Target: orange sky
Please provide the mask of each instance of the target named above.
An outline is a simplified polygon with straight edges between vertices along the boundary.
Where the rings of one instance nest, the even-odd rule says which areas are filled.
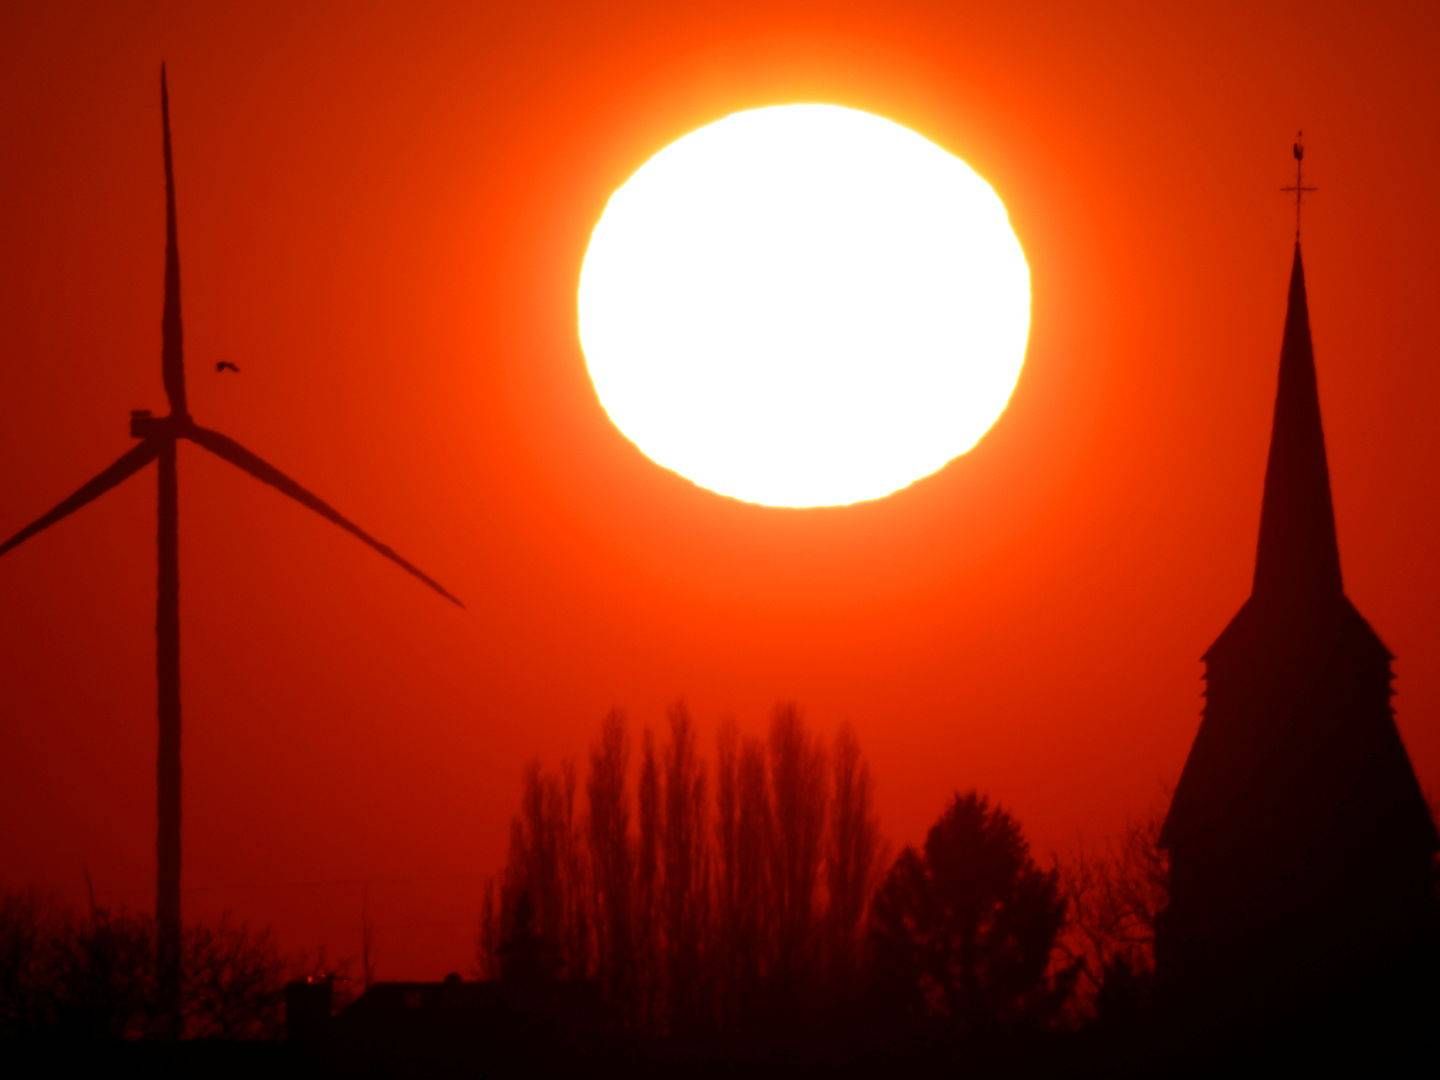
[[[1440,792],[1439,307],[1439,12],[1420,5],[1235,4],[1199,21],[1163,5],[867,4],[597,4],[260,6],[7,4],[0,13],[0,328],[0,534],[18,528],[129,446],[127,410],[164,407],[158,366],[163,226],[157,67],[170,62],[191,409],[313,487],[467,600],[461,614],[342,533],[191,447],[181,452],[186,910],[275,923],[286,943],[357,952],[361,881],[370,880],[383,976],[431,976],[470,964],[481,879],[499,864],[524,759],[582,754],[612,703],[651,723],[683,695],[708,729],[726,712],[758,729],[776,698],[796,697],[818,727],[853,721],[875,769],[887,834],[915,840],[955,787],[981,786],[1020,815],[1040,852],[1064,852],[1162,804],[1199,719],[1201,653],[1243,599],[1249,584],[1290,254],[1290,140],[1301,125],[1309,143],[1306,269],[1347,590],[1396,655],[1398,722],[1427,791]],[[967,159],[1003,196],[1030,261],[1035,299],[1029,360],[1007,414],[973,453],[896,497],[851,508],[796,513],[718,499],[649,463],[612,428],[594,399],[574,337],[574,289],[588,231],[612,189],[657,148],[693,127],[740,108],[801,99],[856,105],[912,126]],[[0,864],[6,884],[39,883],[78,897],[87,867],[104,902],[148,907],[153,870],[154,471],[0,561]],[[222,355],[243,367],[240,377],[212,374]]]

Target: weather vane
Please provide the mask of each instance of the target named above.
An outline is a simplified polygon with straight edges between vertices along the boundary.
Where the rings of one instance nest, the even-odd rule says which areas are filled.
[[[1296,179],[1294,185],[1282,188],[1282,192],[1291,192],[1295,193],[1296,209],[1296,239],[1299,240],[1301,220],[1301,207],[1304,194],[1315,192],[1318,188],[1304,185],[1302,176],[1304,152],[1303,141],[1303,131],[1298,131],[1295,142],[1292,148],[1292,153],[1296,163]]]

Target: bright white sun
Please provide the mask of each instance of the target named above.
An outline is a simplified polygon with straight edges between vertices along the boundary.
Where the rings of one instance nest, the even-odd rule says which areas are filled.
[[[581,269],[578,302],[580,340],[599,400],[617,427],[653,461],[714,492],[761,505],[794,507],[846,504],[885,496],[944,466],[974,446],[1004,410],[1022,368],[1029,326],[1029,269],[1000,199],[986,181],[957,157],[903,126],[860,110],[808,103],[741,111],[691,132],[657,153],[614,192],[593,232]]]

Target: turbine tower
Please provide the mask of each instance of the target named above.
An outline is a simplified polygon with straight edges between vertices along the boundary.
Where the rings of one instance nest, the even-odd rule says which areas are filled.
[[[348,532],[459,607],[464,604],[429,576],[284,473],[228,436],[197,424],[188,411],[185,388],[176,205],[166,73],[161,65],[161,101],[166,197],[166,248],[161,370],[170,413],[158,418],[146,409],[131,412],[130,433],[139,443],[49,511],[0,544],[0,557],[115,487],[153,461],[158,462],[158,563],[156,620],[156,663],[158,702],[156,920],[157,979],[161,1020],[168,1035],[180,1035],[181,939],[181,727],[177,447],[182,439],[202,448],[288,496]]]

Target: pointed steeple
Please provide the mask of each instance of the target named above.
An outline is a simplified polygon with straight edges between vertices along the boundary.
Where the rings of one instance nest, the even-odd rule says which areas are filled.
[[[1255,603],[1293,608],[1295,604],[1341,596],[1343,589],[1310,329],[1301,247],[1296,240],[1263,501],[1252,596]]]

